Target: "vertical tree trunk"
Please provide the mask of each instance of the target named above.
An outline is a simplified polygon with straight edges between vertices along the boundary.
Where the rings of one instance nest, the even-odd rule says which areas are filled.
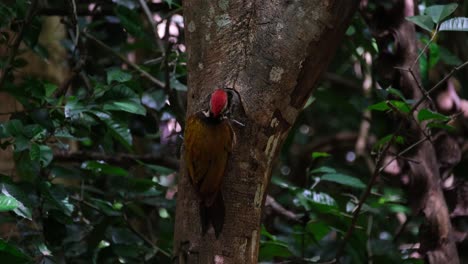
[[[228,86],[238,91],[241,97],[243,110],[235,117],[245,123],[245,128],[235,127],[237,141],[224,181],[222,190],[226,206],[226,215],[224,229],[218,240],[211,230],[202,238],[198,210],[199,201],[189,182],[183,162],[181,167],[177,203],[174,245],[174,255],[179,263],[257,263],[261,214],[273,163],[289,129],[302,109],[320,75],[326,68],[349,23],[350,19],[358,4],[358,0],[303,0],[299,1],[283,0],[262,1],[258,0],[184,0],[186,40],[188,51],[189,88],[187,116],[206,107],[202,103],[209,93],[217,87]]]
[[[400,176],[409,177],[410,181],[404,188],[408,196],[408,200],[414,214],[422,214],[425,220],[420,229],[420,238],[421,244],[420,251],[425,257],[428,263],[434,264],[438,263],[453,264],[459,264],[458,256],[447,206],[441,186],[442,178],[439,171],[440,165],[444,164],[441,149],[451,149],[447,154],[452,156],[456,146],[448,147],[448,143],[456,145],[457,142],[441,141],[432,136],[432,142],[428,140],[423,141],[430,132],[425,123],[421,123],[415,118],[406,120],[403,135],[408,146],[420,142],[414,149],[406,154],[407,159],[398,159],[402,164],[406,164]],[[425,96],[420,85],[421,81],[418,66],[411,68],[418,58],[418,51],[415,25],[404,18],[414,16],[418,1],[412,0],[393,0],[391,8],[380,7],[376,13],[371,18],[369,22],[375,36],[381,52],[377,61],[379,65],[381,76],[392,81],[392,87],[399,88],[407,98],[418,101]],[[414,115],[416,117],[418,110],[432,108],[428,98],[417,109]],[[395,52],[390,54],[384,49],[392,43],[396,44]]]

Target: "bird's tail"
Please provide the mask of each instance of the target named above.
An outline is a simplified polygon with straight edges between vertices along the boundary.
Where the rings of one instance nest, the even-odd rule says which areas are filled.
[[[220,191],[214,199],[211,205],[207,205],[202,201],[200,204],[200,218],[202,230],[202,235],[205,235],[208,230],[211,223],[215,232],[216,239],[218,238],[223,228],[225,216],[225,207],[223,197]]]

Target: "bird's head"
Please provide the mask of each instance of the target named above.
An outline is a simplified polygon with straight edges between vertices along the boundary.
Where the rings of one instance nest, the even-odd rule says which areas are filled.
[[[223,118],[226,113],[228,109],[229,102],[229,98],[228,94],[225,89],[218,88],[211,94],[210,101],[209,115],[212,117],[217,118]]]

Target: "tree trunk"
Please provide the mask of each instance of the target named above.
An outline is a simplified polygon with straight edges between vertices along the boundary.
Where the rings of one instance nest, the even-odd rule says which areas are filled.
[[[419,105],[413,119],[405,120],[403,135],[407,144],[403,148],[419,142],[413,150],[405,154],[406,159],[398,158],[402,168],[401,178],[409,176],[409,182],[403,186],[408,196],[409,203],[415,215],[421,214],[425,219],[421,226],[419,235],[421,244],[420,251],[424,256],[427,263],[434,264],[442,263],[447,264],[458,264],[459,260],[448,209],[441,186],[442,180],[439,169],[451,155],[455,155],[455,151],[460,151],[455,140],[437,140],[437,136],[431,136],[425,122],[420,123],[416,121],[417,110],[433,108],[427,98]],[[418,66],[412,68],[413,63],[418,62],[418,51],[415,25],[404,18],[415,15],[417,7],[417,0],[392,0],[392,7],[381,5],[368,21],[379,46],[380,53],[377,62],[382,79],[392,80],[392,87],[400,89],[407,99],[412,99],[416,102],[424,98],[423,87],[419,87],[421,82]],[[396,46],[395,52],[390,54],[384,49],[395,42]],[[452,166],[458,164],[460,153],[457,162],[450,162]]]
[[[325,70],[342,38],[359,1],[355,0],[304,0],[300,1],[282,0],[263,1],[257,0],[184,0],[186,46],[188,53],[189,87],[187,116],[206,107],[202,103],[214,88],[226,86],[239,91],[243,109],[234,117],[244,123],[245,127],[234,126],[237,140],[222,187],[226,208],[225,225],[220,237],[216,239],[212,229],[202,238],[198,211],[199,201],[189,181],[182,160],[178,190],[174,244],[174,255],[179,263],[257,263],[261,215],[273,163],[288,132],[310,95],[321,73]]]

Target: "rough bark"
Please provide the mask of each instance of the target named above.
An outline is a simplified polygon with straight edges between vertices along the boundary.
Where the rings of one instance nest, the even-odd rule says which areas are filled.
[[[441,185],[442,180],[439,169],[443,167],[445,156],[440,156],[441,152],[435,151],[441,147],[435,137],[431,136],[425,124],[421,124],[410,118],[404,121],[404,128],[402,132],[407,144],[404,148],[422,140],[427,136],[429,139],[419,144],[407,155],[407,159],[399,159],[403,169],[400,177],[408,177],[410,181],[403,185],[414,214],[420,214],[426,219],[420,230],[421,252],[429,263],[434,264],[438,263],[455,264],[459,262],[448,210]],[[394,87],[400,89],[406,97],[418,101],[425,96],[422,91],[423,87],[417,83],[421,83],[417,66],[412,68],[412,71],[398,69],[409,69],[417,59],[418,51],[415,25],[405,20],[406,16],[413,16],[417,1],[411,0],[394,0],[391,8],[381,6],[368,20],[381,51],[377,60],[380,74],[386,80]],[[433,107],[428,98],[415,110],[415,116],[420,109]],[[385,49],[391,44],[396,47],[394,52]]]
[[[203,103],[210,92],[217,87],[224,86],[232,87],[240,93],[242,110],[236,112],[236,118],[247,125],[242,128],[235,126],[237,141],[224,181],[222,190],[226,206],[226,218],[223,232],[217,240],[211,230],[202,238],[198,212],[198,199],[190,184],[182,161],[178,191],[174,245],[174,256],[178,263],[256,263],[260,234],[260,221],[273,163],[289,129],[302,109],[320,75],[326,68],[349,23],[350,19],[358,4],[358,0],[304,0],[300,1],[282,0],[265,1],[255,0],[185,0],[184,9],[189,78],[188,107],[187,116],[205,107]]]

